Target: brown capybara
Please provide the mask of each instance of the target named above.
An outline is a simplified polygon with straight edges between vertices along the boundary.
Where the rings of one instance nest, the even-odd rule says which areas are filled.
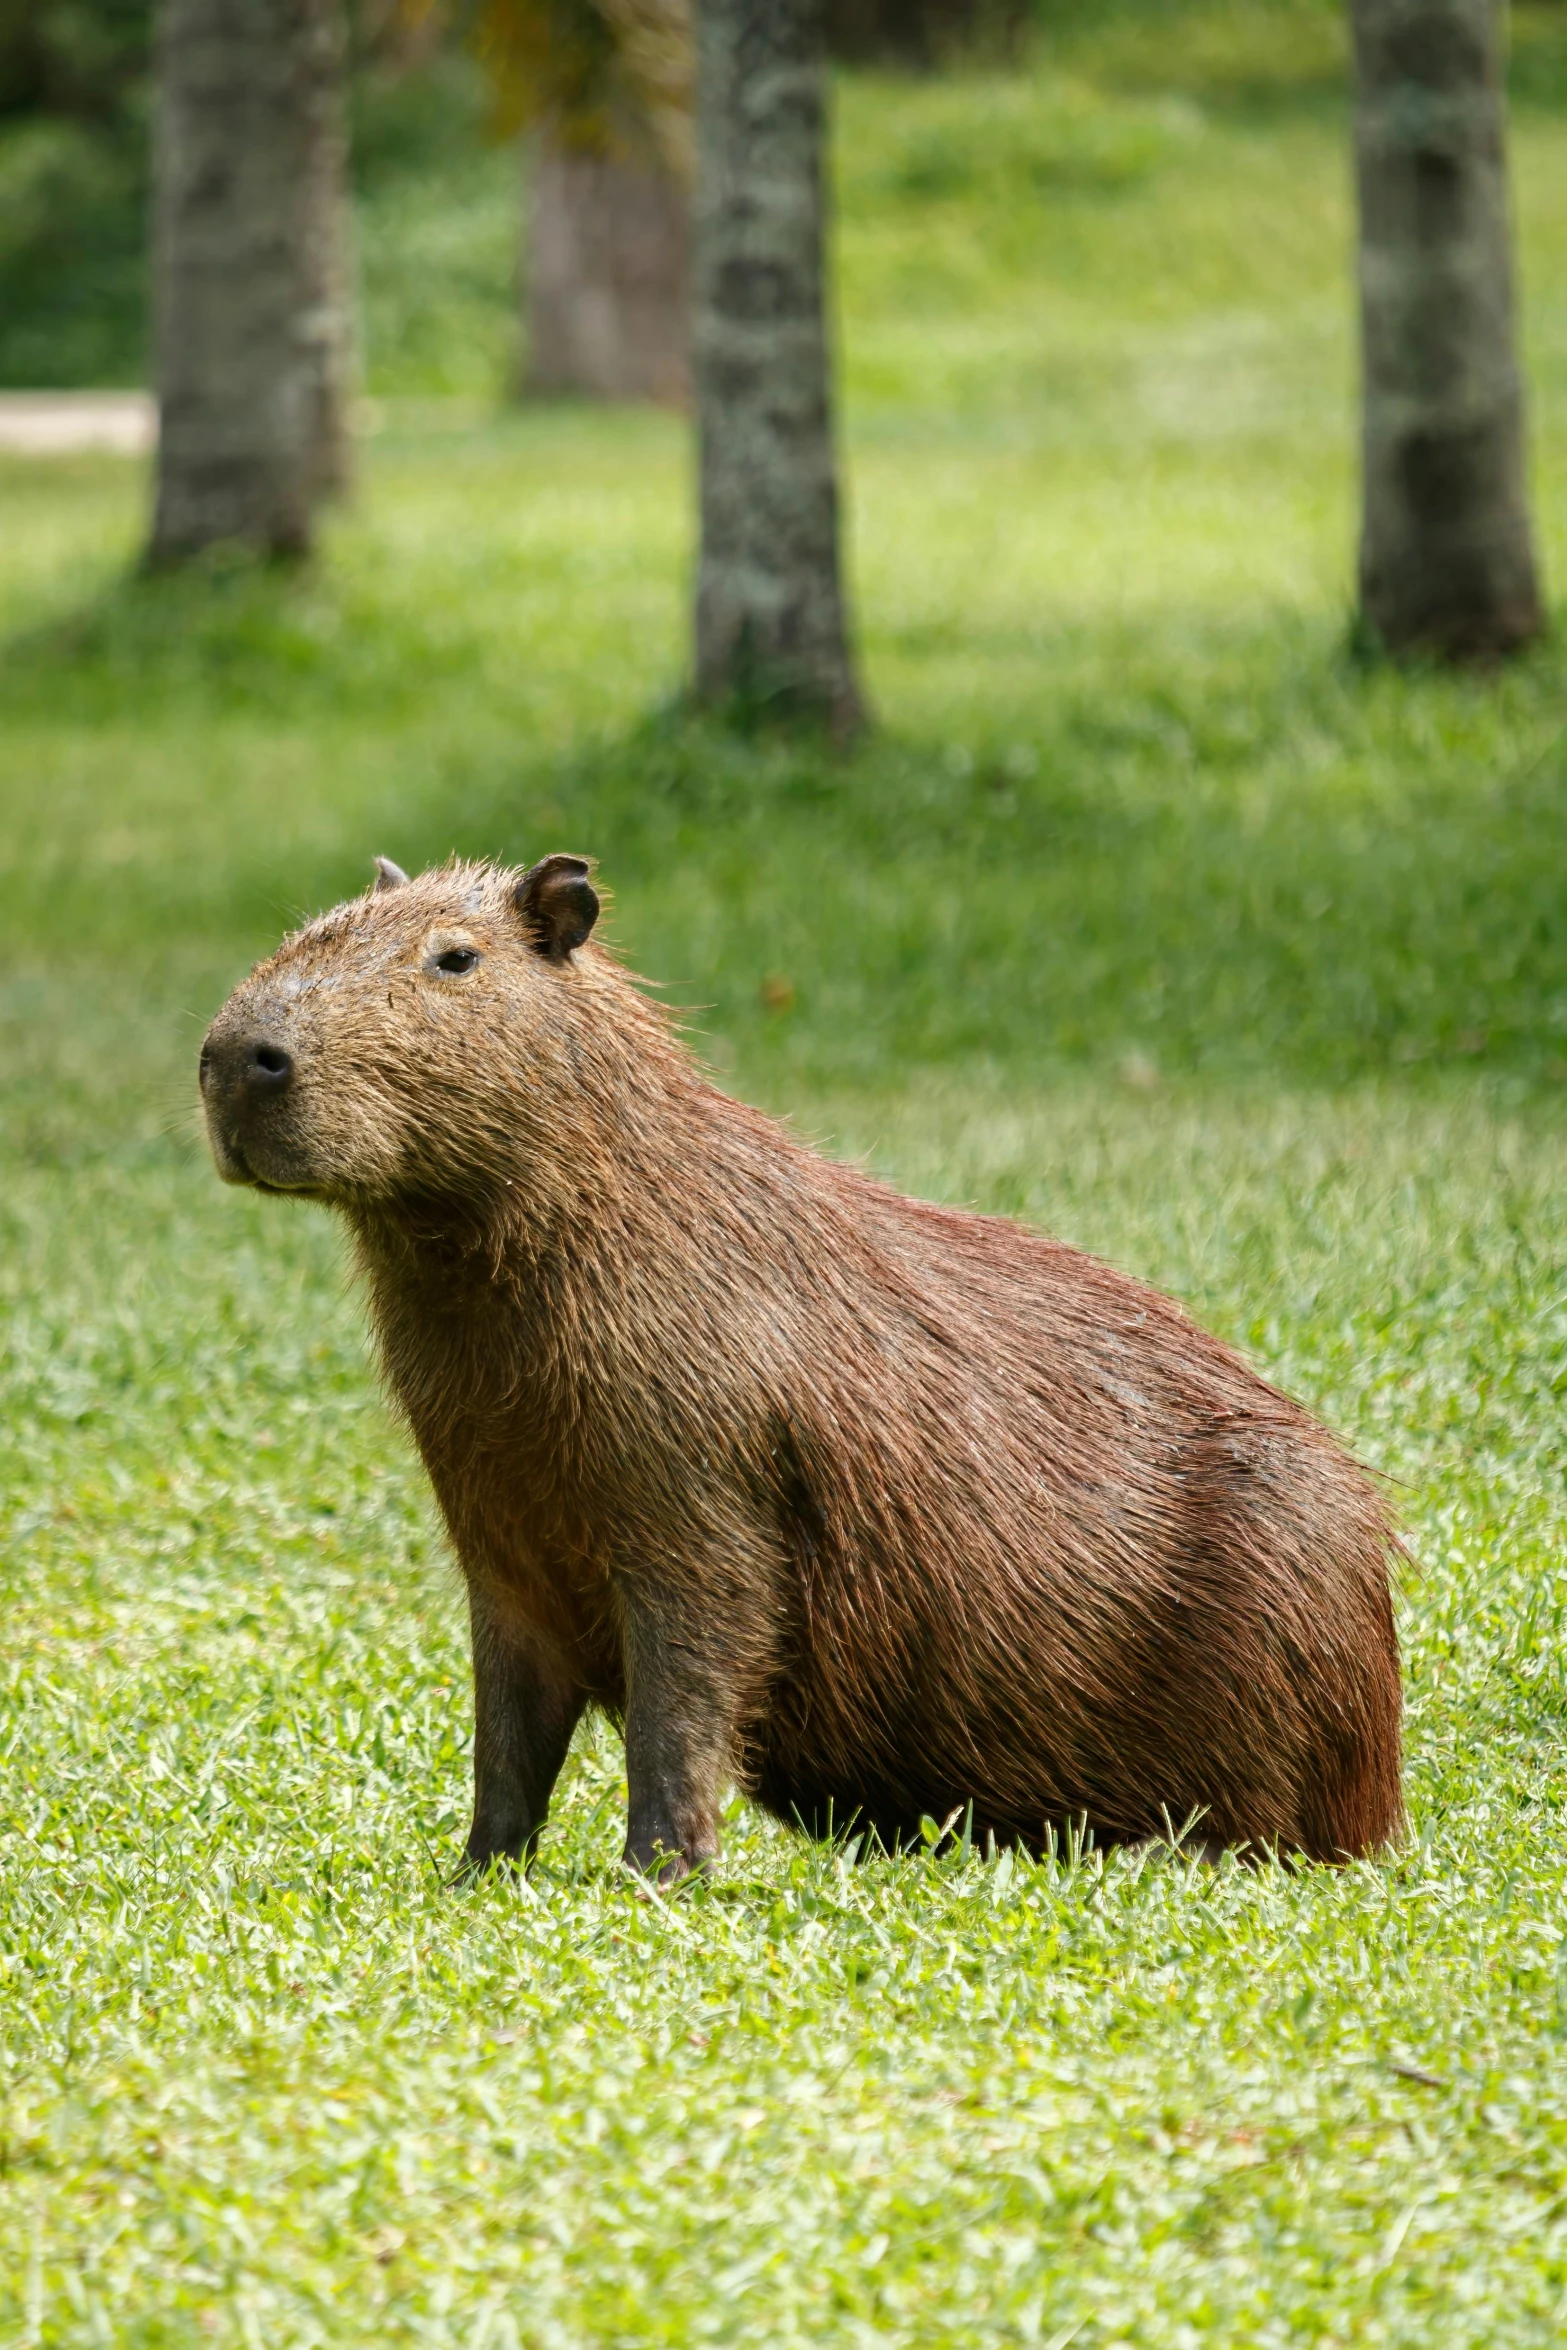
[[[1316,1422],[1159,1294],[1083,1254],[1006,1222],[902,1198],[717,1091],[618,962],[588,940],[599,908],[584,860],[554,854],[522,874],[464,862],[410,880],[383,860],[375,889],[300,929],[234,993],[205,1038],[200,1077],[214,1156],[225,1180],[329,1203],[349,1221],[390,1383],[421,1449],[468,1585],[475,1689],[475,1804],[468,1863],[529,1852],[580,1714],[596,1704],[625,1725],[629,1862],[671,1878],[715,1855],[720,1794],[731,1777],[785,1822],[874,1828],[889,1846],[971,1809],[973,1833],[1034,1847],[1081,1824],[1101,1843],[1155,1838],[1199,1815],[1203,1843],[1332,1859],[1375,1851],[1400,1825],[1400,1674],[1389,1579],[1398,1548],[1372,1484]]]

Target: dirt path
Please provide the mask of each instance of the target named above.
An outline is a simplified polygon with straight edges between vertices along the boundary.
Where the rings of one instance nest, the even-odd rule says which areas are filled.
[[[149,454],[156,441],[156,410],[151,395],[138,392],[0,392],[0,453],[45,456],[97,449],[128,455]]]

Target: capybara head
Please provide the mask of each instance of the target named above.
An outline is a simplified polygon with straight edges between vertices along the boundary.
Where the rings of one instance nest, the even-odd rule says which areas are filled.
[[[374,888],[295,933],[236,990],[210,1027],[201,1052],[200,1081],[209,1139],[224,1180],[351,1206],[482,1189],[487,1165],[504,1181],[533,1115],[545,1126],[578,1024],[565,994],[587,976],[576,952],[588,938],[600,907],[585,859],[557,853],[523,872],[459,863],[411,880],[387,859],[378,859]]]

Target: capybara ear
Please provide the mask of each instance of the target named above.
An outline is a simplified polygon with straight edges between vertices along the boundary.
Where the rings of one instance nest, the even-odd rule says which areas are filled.
[[[374,860],[376,876],[374,891],[378,894],[406,885],[409,878],[405,871],[393,861],[385,856],[377,855]]]
[[[524,874],[516,886],[515,902],[538,951],[551,961],[562,961],[588,938],[598,915],[600,901],[589,879],[589,863],[580,857],[557,853],[540,860]]]

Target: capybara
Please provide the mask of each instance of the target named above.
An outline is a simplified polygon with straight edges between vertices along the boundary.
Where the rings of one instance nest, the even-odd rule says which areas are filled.
[[[601,1706],[625,1726],[629,1863],[670,1880],[716,1855],[720,1794],[732,1778],[782,1821],[910,1840],[924,1816],[1032,1848],[1085,1828],[1099,1844],[1157,1838],[1195,1818],[1202,1843],[1330,1861],[1374,1851],[1400,1826],[1400,1671],[1389,1583],[1398,1547],[1373,1484],[1318,1423],[1158,1293],[1080,1252],[1005,1221],[903,1198],[715,1089],[659,1009],[590,937],[599,906],[585,860],[553,854],[523,873],[461,862],[411,880],[383,859],[375,889],[300,929],[234,993],[204,1040],[200,1078],[213,1151],[224,1179],[337,1207],[353,1234],[391,1387],[417,1439],[467,1583],[475,1691],[475,1800],[467,1863],[528,1854],[583,1708]]]

